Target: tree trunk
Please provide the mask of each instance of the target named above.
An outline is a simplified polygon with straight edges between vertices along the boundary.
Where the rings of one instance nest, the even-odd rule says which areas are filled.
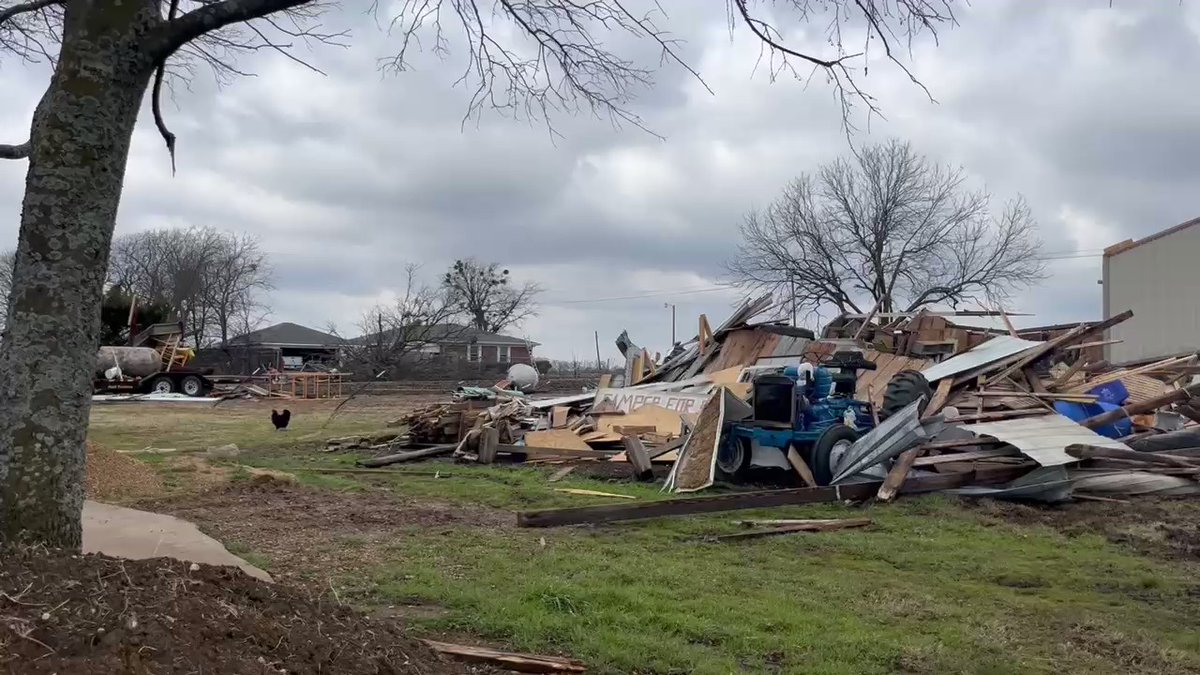
[[[155,0],[135,0],[123,2],[72,2],[67,5],[60,61],[33,118],[29,161],[8,322],[0,349],[0,541],[36,543],[78,549],[81,543],[81,514],[85,468],[84,444],[91,399],[91,383],[99,334],[102,291],[132,132],[152,68],[136,41],[159,17]]]

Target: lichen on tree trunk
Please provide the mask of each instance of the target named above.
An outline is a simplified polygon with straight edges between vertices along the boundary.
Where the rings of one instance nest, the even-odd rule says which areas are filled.
[[[131,139],[139,108],[154,67],[136,41],[161,18],[154,0],[128,0],[124,2],[88,2],[67,4],[61,53],[52,80],[35,113],[31,133],[31,147],[7,325],[0,349],[0,541],[24,541],[71,548],[80,547],[86,435],[104,279]]]

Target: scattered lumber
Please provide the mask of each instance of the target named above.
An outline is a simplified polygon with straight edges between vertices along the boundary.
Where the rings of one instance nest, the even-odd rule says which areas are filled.
[[[449,643],[423,639],[422,642],[439,653],[455,657],[469,662],[489,664],[501,668],[513,671],[531,673],[583,673],[587,671],[587,667],[582,661],[559,657],[500,651],[490,648]]]
[[[626,499],[637,499],[637,496],[626,495],[585,489],[565,488],[559,488],[554,491],[568,494],[584,496],[589,496],[608,497]]]
[[[1104,447],[1085,444],[1072,444],[1066,446],[1065,451],[1069,455],[1083,459],[1101,458],[1130,460],[1152,464],[1157,464],[1180,468],[1200,469],[1200,459],[1188,457],[1175,456],[1170,454]]]
[[[1139,403],[1127,405],[1123,407],[1085,419],[1079,424],[1089,428],[1103,427],[1129,416],[1151,412],[1174,403],[1184,402],[1200,395],[1200,384],[1168,392],[1162,395]]]
[[[517,513],[517,524],[522,527],[550,527],[566,525],[599,523],[771,507],[848,500],[863,500],[875,495],[882,482],[872,481],[845,485],[748,492],[725,495],[660,500],[633,505],[608,505],[525,511]],[[989,484],[1007,482],[1027,472],[1028,467],[1002,467],[986,471],[978,470],[961,473],[920,477],[907,481],[901,489],[901,493],[919,493],[959,487],[969,484]]]
[[[457,444],[444,444],[421,449],[406,451],[378,457],[358,460],[356,464],[363,467],[376,468],[409,461],[442,455],[449,454],[455,451]]]
[[[716,541],[734,541],[801,532],[823,532],[862,527],[870,525],[872,521],[868,518],[858,518],[854,519],[824,520],[792,521],[777,521],[784,523],[774,528],[715,536],[711,538]],[[742,521],[746,524],[770,523],[776,521]]]
[[[575,470],[576,465],[569,465],[558,470],[548,478],[548,482],[558,482]]]
[[[640,481],[648,481],[653,480],[653,469],[650,458],[645,448],[640,439],[635,436],[624,436],[623,443],[627,460],[633,466],[636,479]]]
[[[817,486],[817,482],[810,468],[798,452],[794,447],[788,447],[787,459],[793,468],[801,478],[803,482],[806,486],[813,487]]]

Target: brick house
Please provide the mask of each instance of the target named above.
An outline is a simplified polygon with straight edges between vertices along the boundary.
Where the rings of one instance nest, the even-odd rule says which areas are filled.
[[[440,324],[421,329],[413,329],[421,331],[421,344],[410,352],[424,360],[436,362],[461,361],[466,363],[489,364],[533,363],[532,349],[540,343],[516,337],[482,331],[473,327],[456,324]],[[379,341],[378,334],[360,336],[349,341],[350,345],[364,346]]]

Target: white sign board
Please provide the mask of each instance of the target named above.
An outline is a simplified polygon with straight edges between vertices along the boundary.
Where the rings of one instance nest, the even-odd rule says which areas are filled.
[[[612,401],[617,410],[628,413],[644,405],[656,405],[675,412],[697,414],[711,394],[688,394],[658,391],[651,391],[635,389],[613,389],[605,388],[597,391],[594,401],[594,406],[599,406],[604,400]]]

